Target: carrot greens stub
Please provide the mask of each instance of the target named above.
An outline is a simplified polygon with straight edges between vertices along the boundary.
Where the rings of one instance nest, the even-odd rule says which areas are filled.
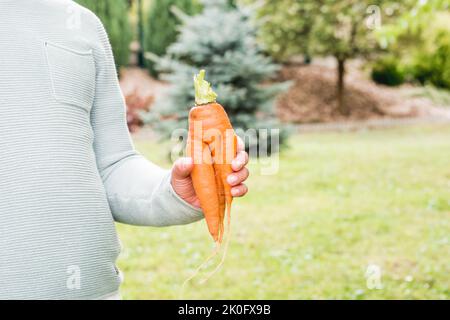
[[[216,102],[217,96],[217,94],[212,90],[211,85],[210,83],[205,80],[205,70],[201,70],[198,75],[195,75],[194,77],[195,97],[195,101],[196,105],[203,105]]]

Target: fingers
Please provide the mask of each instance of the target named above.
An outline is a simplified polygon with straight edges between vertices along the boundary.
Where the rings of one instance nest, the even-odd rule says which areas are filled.
[[[248,187],[243,183],[249,176],[249,170],[245,167],[248,163],[249,159],[247,152],[245,152],[245,145],[242,140],[238,136],[238,151],[236,157],[232,162],[232,168],[235,173],[228,175],[227,181],[232,187],[231,192],[233,197],[241,197],[248,193]]]
[[[240,184],[245,181],[248,177],[249,175],[249,171],[248,169],[244,167],[243,169],[235,173],[231,174],[227,177],[227,182],[232,186],[236,186]]]
[[[171,183],[174,190],[180,198],[196,208],[200,208],[199,200],[195,192],[190,174],[193,168],[193,163],[192,158],[180,158],[174,163],[172,171],[172,178]]]
[[[244,184],[241,184],[237,186],[232,188],[231,191],[233,197],[241,197],[245,195],[248,191],[248,187]]]
[[[244,167],[246,166],[249,160],[249,158],[247,152],[243,151],[241,151],[237,153],[236,157],[232,162],[232,168],[234,172],[239,171]]]
[[[193,163],[192,158],[188,157],[184,157],[186,158],[179,158],[174,164],[172,171],[172,178],[176,180],[180,180],[184,179],[188,177],[192,171],[193,167]]]

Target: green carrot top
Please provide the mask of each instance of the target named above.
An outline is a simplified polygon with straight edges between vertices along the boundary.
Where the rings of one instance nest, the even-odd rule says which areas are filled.
[[[211,85],[210,83],[205,80],[204,81],[205,75],[205,70],[201,70],[198,75],[194,75],[195,97],[195,101],[197,105],[202,105],[211,103],[216,102],[217,94],[212,90]]]

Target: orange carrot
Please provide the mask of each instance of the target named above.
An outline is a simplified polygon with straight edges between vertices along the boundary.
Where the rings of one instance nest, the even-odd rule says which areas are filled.
[[[217,95],[213,91],[209,83],[204,80],[205,71],[201,70],[194,78],[196,97],[196,106],[191,109],[189,115],[189,134],[186,148],[187,154],[193,159],[194,165],[191,175],[194,188],[201,205],[209,231],[216,244],[216,250],[195,270],[194,274],[185,281],[182,287],[182,291],[186,284],[195,277],[202,267],[218,253],[225,233],[225,217],[227,221],[228,236],[223,256],[219,265],[202,281],[204,282],[218,270],[223,263],[226,255],[231,231],[231,206],[233,198],[231,194],[231,188],[226,179],[232,172],[231,161],[235,158],[237,151],[237,138],[229,119],[223,107],[216,102]]]
[[[195,78],[196,90],[196,106],[192,108],[189,114],[189,133],[187,145],[187,155],[193,158],[194,166],[191,176],[193,181],[194,188],[199,199],[211,235],[216,243],[222,243],[224,229],[225,207],[227,210],[227,218],[229,222],[232,201],[231,188],[227,181],[228,175],[232,173],[231,162],[236,155],[237,149],[237,138],[229,119],[223,107],[215,101],[216,97],[209,84],[204,79],[205,73],[203,69]]]

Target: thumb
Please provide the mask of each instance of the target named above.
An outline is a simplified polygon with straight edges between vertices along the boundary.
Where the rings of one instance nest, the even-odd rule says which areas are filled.
[[[192,171],[193,167],[193,163],[192,158],[188,157],[184,157],[186,158],[181,158],[177,160],[174,164],[172,171],[172,178],[175,180],[182,180],[188,177]]]

